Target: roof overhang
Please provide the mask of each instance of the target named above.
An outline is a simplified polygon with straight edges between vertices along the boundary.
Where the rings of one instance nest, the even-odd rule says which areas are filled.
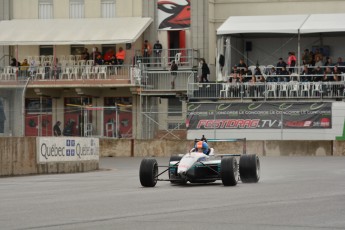
[[[256,16],[230,16],[217,30],[217,35],[248,34],[305,34],[320,33],[341,32],[345,32],[345,24],[343,23],[345,19],[345,14],[311,14],[309,15],[278,15]]]
[[[153,21],[151,18],[131,17],[121,17],[119,18],[96,18],[74,19],[32,19],[10,20],[0,21],[0,45],[55,45],[78,44],[108,44],[131,43],[135,42]]]

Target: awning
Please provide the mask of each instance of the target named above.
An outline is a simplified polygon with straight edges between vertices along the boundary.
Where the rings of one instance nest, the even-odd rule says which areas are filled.
[[[122,17],[118,18],[102,18],[68,19],[28,19],[0,21],[0,45],[52,45],[75,44],[108,44],[131,43],[135,42],[138,38],[147,28],[153,21],[151,18],[128,17]]]
[[[296,34],[301,26],[308,17],[308,15],[271,15],[267,16],[232,16],[227,19],[217,30],[217,35],[232,34],[260,33],[285,33]]]
[[[345,14],[311,14],[309,15],[280,15],[258,16],[232,16],[227,19],[217,30],[217,35],[234,34],[269,33],[277,33],[302,34],[315,33],[338,32],[345,32],[345,26],[344,22],[345,18]]]
[[[304,34],[311,33],[317,33],[338,32],[345,32],[345,14],[311,14],[308,19],[303,25],[300,30],[300,33]]]

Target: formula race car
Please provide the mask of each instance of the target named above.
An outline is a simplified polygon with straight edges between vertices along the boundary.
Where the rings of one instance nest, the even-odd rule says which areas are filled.
[[[213,148],[209,148],[206,153],[197,149],[196,147],[186,154],[177,156],[170,156],[169,166],[159,166],[155,158],[144,158],[141,163],[139,173],[141,185],[145,187],[154,187],[158,181],[169,181],[173,184],[200,183],[210,183],[220,179],[224,186],[235,186],[240,179],[244,183],[257,183],[260,178],[260,162],[259,157],[255,154],[246,154],[246,139],[228,139],[224,140],[208,140],[208,142],[212,142],[227,141],[225,142],[243,141],[243,150],[242,154],[215,154]],[[169,177],[166,179],[162,179],[161,175],[167,172]],[[166,169],[161,172],[157,168],[162,167]],[[239,157],[239,163],[236,162]],[[200,142],[200,140],[196,140],[196,142]]]

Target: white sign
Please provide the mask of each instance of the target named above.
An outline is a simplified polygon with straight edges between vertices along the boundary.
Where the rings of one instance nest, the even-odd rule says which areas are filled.
[[[77,161],[84,161],[99,160],[99,138],[66,137],[37,137],[37,155],[38,163],[56,162]]]

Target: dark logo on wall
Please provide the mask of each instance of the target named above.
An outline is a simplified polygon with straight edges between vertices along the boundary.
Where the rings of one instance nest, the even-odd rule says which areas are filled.
[[[158,23],[159,25],[158,29],[182,29],[189,28],[190,26],[191,19],[190,8],[190,0],[160,0],[157,2],[158,18]]]

